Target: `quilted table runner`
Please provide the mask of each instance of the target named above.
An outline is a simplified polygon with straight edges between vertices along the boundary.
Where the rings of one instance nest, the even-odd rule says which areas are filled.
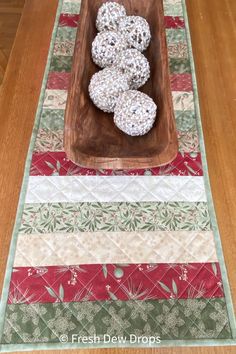
[[[165,21],[172,94],[179,142],[179,153],[175,160],[166,166],[149,169],[122,170],[118,171],[89,169],[78,166],[68,160],[63,149],[63,132],[64,118],[73,52],[79,18],[80,0],[62,0],[59,4],[37,113],[26,165],[25,174],[10,251],[1,303],[0,322],[1,351],[7,351],[60,348],[138,346],[236,345],[236,334],[233,310],[218,230],[212,203],[202,133],[187,16],[184,0],[164,0]]]

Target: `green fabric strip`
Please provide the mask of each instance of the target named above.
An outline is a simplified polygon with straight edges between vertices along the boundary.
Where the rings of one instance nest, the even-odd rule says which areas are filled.
[[[165,17],[166,16],[183,16],[183,13],[181,0],[171,0],[173,1],[167,0],[163,0],[164,10]]]
[[[186,42],[186,33],[185,29],[166,29],[166,34],[167,42],[168,44],[173,43]]]
[[[145,202],[135,203],[129,203],[123,202],[121,203],[77,203],[33,204],[26,204],[23,212],[22,221],[20,232],[29,234],[32,233],[56,233],[61,232],[65,233],[95,231],[152,231],[161,230],[166,231],[189,230],[199,230],[204,231],[211,230],[207,204],[203,202],[192,203],[186,202],[180,202],[164,203],[160,202],[152,203]]]
[[[49,70],[53,72],[70,72],[72,64],[72,56],[54,56],[56,55],[52,56],[50,68]]]
[[[66,334],[70,342],[74,332],[79,336],[102,336],[106,334],[113,336],[124,336],[129,340],[131,333],[140,336],[160,336],[161,340],[176,339],[227,339],[231,338],[231,334],[228,322],[226,307],[224,298],[210,300],[204,299],[171,300],[129,301],[84,302],[70,303],[55,303],[22,305],[7,305],[7,320],[5,324],[4,333],[1,343],[23,343],[32,342],[36,343],[49,342],[59,342],[61,335]]]
[[[77,27],[68,27],[64,26],[62,27],[58,27],[57,31],[56,40],[57,41],[59,42],[72,41],[74,42],[76,37],[77,31]]]
[[[169,65],[170,71],[172,74],[176,74],[191,73],[191,70],[190,63],[189,59],[183,58],[169,58]]]
[[[177,130],[185,132],[194,130],[197,131],[197,125],[196,121],[195,112],[193,111],[175,111],[175,115],[176,121]]]
[[[62,11],[60,12],[64,13],[73,14],[79,14],[80,10],[80,5],[81,1],[77,0],[66,0],[63,2]]]
[[[64,129],[64,114],[65,112],[66,111],[58,109],[60,110],[43,109],[42,112],[40,119],[40,123],[39,128],[42,129],[46,129],[51,131],[62,130]]]

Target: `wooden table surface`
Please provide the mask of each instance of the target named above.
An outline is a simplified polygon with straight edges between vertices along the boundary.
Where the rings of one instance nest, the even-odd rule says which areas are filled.
[[[235,270],[236,258],[236,185],[235,181],[236,171],[236,48],[236,0],[186,0],[187,4],[197,76],[203,127],[211,185],[222,240],[225,259],[235,306],[236,302],[236,274]],[[39,95],[57,4],[57,0],[27,0],[23,13],[0,94],[0,167],[0,232],[0,286],[2,284],[11,236],[23,174],[25,161]],[[219,348],[168,348],[131,350],[127,349],[89,350],[81,350],[80,354],[119,354],[143,353],[176,354],[217,354],[236,353],[236,348],[231,347]],[[69,351],[52,351],[56,353],[69,353]]]
[[[7,65],[8,59],[9,58],[13,42],[14,42],[15,35],[21,15],[24,3],[25,0],[0,0],[0,85],[1,85]]]

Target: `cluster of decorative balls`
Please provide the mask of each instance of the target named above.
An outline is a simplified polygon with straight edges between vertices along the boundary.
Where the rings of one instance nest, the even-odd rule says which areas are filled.
[[[150,76],[150,68],[148,60],[142,53],[149,45],[151,38],[150,29],[146,20],[139,16],[126,16],[126,10],[123,6],[115,2],[106,2],[99,8],[96,21],[96,26],[99,32],[92,43],[92,58],[95,64],[103,69],[92,76],[89,86],[89,91],[90,97],[95,105],[102,110],[106,112],[114,112],[114,121],[117,127],[128,135],[134,136],[146,134],[152,127],[155,121],[156,115],[156,105],[152,99],[147,95],[136,90],[145,84]]]

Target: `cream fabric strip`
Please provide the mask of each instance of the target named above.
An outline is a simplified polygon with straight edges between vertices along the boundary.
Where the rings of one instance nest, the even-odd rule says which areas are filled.
[[[157,232],[96,232],[92,233],[86,232],[74,234],[32,234],[28,235],[24,234],[19,234],[14,265],[18,267],[23,266],[39,266],[62,265],[118,263],[169,263],[216,262],[217,260],[213,234],[211,231],[196,231],[192,232],[186,231],[177,231],[171,232],[159,231]]]

